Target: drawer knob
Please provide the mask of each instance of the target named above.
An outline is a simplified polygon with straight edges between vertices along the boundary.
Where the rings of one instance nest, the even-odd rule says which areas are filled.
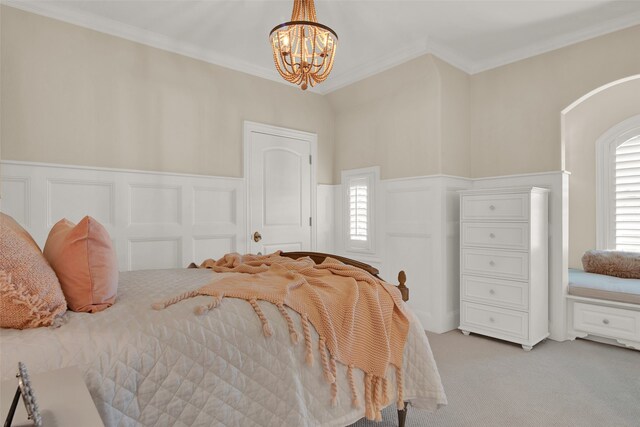
[[[495,319],[492,317],[490,317],[489,320],[492,324],[493,323],[495,322]]]
[[[494,205],[490,205],[489,208],[489,209],[493,211],[494,209],[495,211],[495,206]]]
[[[490,289],[489,293],[492,295],[495,295],[495,290],[494,289]]]
[[[495,264],[495,263],[492,259],[489,263],[490,266],[494,266]]]
[[[495,234],[494,233],[490,233],[489,236],[491,239],[495,238]]]
[[[611,322],[609,320],[605,318],[605,319],[602,320],[603,324],[607,325]]]

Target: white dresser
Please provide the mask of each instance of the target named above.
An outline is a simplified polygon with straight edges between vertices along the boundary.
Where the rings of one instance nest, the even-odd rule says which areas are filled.
[[[549,335],[548,320],[548,189],[534,187],[461,190],[460,195],[460,328],[465,335],[472,332],[521,344],[523,349],[527,351]]]

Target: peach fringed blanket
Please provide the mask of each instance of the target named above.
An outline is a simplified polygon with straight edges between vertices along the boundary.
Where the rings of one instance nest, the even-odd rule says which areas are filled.
[[[265,256],[229,254],[218,260],[206,260],[199,268],[209,268],[217,272],[248,273],[223,278],[198,289],[152,305],[156,309],[162,309],[181,300],[200,295],[212,296],[213,300],[206,306],[196,308],[198,315],[218,306],[224,297],[240,298],[250,302],[262,324],[265,337],[274,333],[256,300],[264,300],[276,305],[287,322],[292,343],[298,343],[299,336],[284,306],[289,307],[301,315],[306,352],[306,364],[313,365],[312,345],[309,321],[319,333],[319,347],[324,376],[331,385],[332,404],[337,404],[336,361],[347,366],[353,406],[360,407],[352,370],[359,367],[365,374],[365,417],[372,420],[381,420],[381,411],[391,400],[387,374],[390,365],[395,368],[397,387],[397,404],[399,409],[403,409],[402,357],[409,326],[408,318],[403,311],[402,297],[396,287],[388,284],[360,269],[329,258],[317,266],[309,257],[292,260],[277,253]]]

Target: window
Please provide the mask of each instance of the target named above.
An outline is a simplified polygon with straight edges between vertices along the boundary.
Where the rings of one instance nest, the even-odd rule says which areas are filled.
[[[598,166],[597,175],[598,190],[597,195],[597,245],[599,249],[613,249],[627,251],[640,252],[640,116],[636,116],[621,123],[610,130],[599,139],[597,147]]]
[[[615,151],[615,249],[622,250],[640,252],[640,134],[619,145]]]
[[[349,236],[350,240],[364,241],[368,241],[368,212],[369,208],[368,201],[368,184],[365,178],[352,179],[349,185],[349,222],[350,226]]]
[[[379,168],[371,168],[343,171],[342,175],[342,179],[345,220],[344,232],[345,238],[345,250],[357,252],[374,253],[375,248],[374,244],[375,236],[374,219],[375,203],[375,184],[378,180]]]

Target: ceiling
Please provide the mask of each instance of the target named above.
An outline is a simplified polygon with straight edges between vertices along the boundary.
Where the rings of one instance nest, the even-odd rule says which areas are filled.
[[[335,66],[330,78],[313,91],[326,93],[426,53],[431,53],[471,74],[485,70],[640,23],[640,1],[507,0],[493,1],[482,0],[414,1],[398,0],[376,1],[341,0],[316,0],[318,20],[334,29],[339,37]],[[0,0],[5,4],[189,56],[234,69],[285,83],[274,70],[267,34],[277,24],[289,20],[293,1],[269,0],[106,0],[60,1]]]

